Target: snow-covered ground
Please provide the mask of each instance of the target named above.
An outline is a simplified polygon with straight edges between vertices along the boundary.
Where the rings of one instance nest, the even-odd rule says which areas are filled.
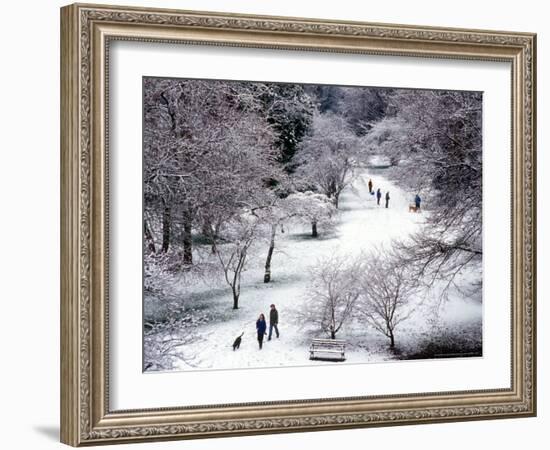
[[[189,343],[174,348],[174,352],[177,356],[175,368],[182,370],[226,369],[307,365],[316,364],[343,364],[309,360],[309,345],[313,337],[326,337],[301,322],[298,313],[303,305],[309,279],[309,268],[319,259],[334,254],[354,256],[363,251],[387,244],[393,239],[403,238],[416,230],[422,225],[425,215],[408,212],[414,193],[405,192],[383,176],[383,170],[369,172],[362,170],[351,188],[342,193],[339,208],[340,212],[339,223],[331,234],[323,236],[323,229],[317,239],[310,237],[310,230],[295,226],[278,234],[276,248],[272,263],[272,282],[263,284],[263,252],[258,259],[250,263],[250,269],[243,273],[242,287],[238,310],[233,310],[230,288],[222,284],[214,286],[206,284],[198,287],[192,302],[182,296],[181,301],[186,311],[190,308],[203,312],[209,319],[193,330],[195,338]],[[348,342],[345,363],[359,363],[397,359],[396,354],[389,351],[387,339],[362,323],[352,322],[336,336]],[[442,311],[441,320],[450,326],[460,327],[462,323],[481,323],[481,302],[457,298],[448,303],[448,309]],[[269,317],[269,306],[273,302],[279,311],[280,338],[266,339],[262,351],[257,347],[255,324],[260,312]],[[413,336],[420,337],[427,332],[429,325],[425,318],[425,310],[420,309],[416,315],[402,324],[396,335],[396,346]],[[381,188],[383,196],[378,207],[375,196],[369,194],[367,184],[370,177],[375,189]],[[174,340],[180,336],[188,338],[189,329],[172,329],[170,335]],[[233,351],[232,342],[244,331],[240,349]],[[390,191],[389,209],[384,207],[384,195]],[[155,306],[153,299],[146,311],[146,315],[154,313]]]

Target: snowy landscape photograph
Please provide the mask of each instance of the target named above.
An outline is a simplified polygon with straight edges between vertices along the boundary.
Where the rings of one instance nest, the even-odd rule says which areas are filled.
[[[482,178],[482,92],[466,91],[143,77],[143,368],[144,372],[266,368],[483,357]]]

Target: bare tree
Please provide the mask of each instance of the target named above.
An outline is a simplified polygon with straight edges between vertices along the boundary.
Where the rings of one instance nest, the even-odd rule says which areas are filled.
[[[309,191],[293,193],[283,198],[273,195],[271,201],[267,207],[257,208],[255,212],[268,227],[269,245],[265,266],[264,280],[265,284],[271,281],[271,266],[273,254],[275,249],[276,237],[279,231],[284,233],[284,224],[287,222],[296,222],[311,224],[312,230],[312,237],[318,237],[318,226],[322,226],[326,231],[334,226],[334,219],[337,212],[335,206],[325,195]]]
[[[362,255],[360,259],[361,273],[360,281],[358,285],[359,301],[357,302],[356,315],[360,320],[364,320],[376,330],[390,339],[390,348],[395,348],[395,332],[397,327],[411,315],[415,308],[414,295],[417,290],[417,285],[411,278],[405,266],[400,265],[390,256],[385,256],[378,250],[369,254]]]
[[[386,157],[391,166],[397,166],[411,148],[410,135],[413,131],[413,127],[409,125],[405,119],[398,117],[385,117],[385,118],[373,124],[370,130],[362,139],[362,146],[367,151],[367,155],[372,154]]]
[[[174,370],[181,362],[192,367],[197,355],[188,355],[182,350],[191,344],[197,342],[199,338],[195,335],[190,333],[186,334],[182,333],[182,328],[185,330],[183,321],[176,321],[171,318],[168,322],[151,324],[144,330],[144,336],[143,371]]]
[[[303,178],[305,183],[314,186],[332,200],[337,209],[341,192],[353,182],[355,160],[357,152],[358,139],[350,129],[344,118],[331,114],[318,114],[314,116],[312,133],[305,138],[297,158],[300,165],[296,173]]]
[[[204,80],[182,80],[146,78],[144,88],[145,125],[144,130],[144,180],[147,209],[158,209],[170,221],[165,221],[163,250],[167,250],[170,239],[170,226],[177,220],[182,226],[183,265],[188,267],[193,263],[192,234],[196,227],[202,227],[206,224],[217,225],[242,211],[243,204],[254,191],[264,189],[268,181],[277,179],[282,170],[277,164],[279,151],[274,145],[274,131],[267,119],[257,86],[249,83],[211,82]]]
[[[276,238],[278,231],[284,232],[284,223],[288,220],[292,218],[295,213],[287,199],[282,199],[273,194],[271,199],[265,207],[257,208],[253,211],[254,213],[268,229],[266,233],[269,244],[265,265],[264,278],[264,283],[269,283],[271,280],[271,266],[276,242]]]
[[[243,214],[241,217],[237,218],[227,225],[225,232],[222,238],[226,243],[217,246],[216,254],[223,270],[225,280],[232,292],[233,302],[233,309],[238,309],[241,290],[241,277],[246,268],[249,257],[249,252],[253,244],[260,237],[260,223],[257,217],[251,214]]]
[[[304,192],[297,192],[288,196],[286,200],[290,209],[294,210],[293,217],[301,222],[310,225],[312,231],[311,236],[315,238],[318,237],[318,228],[322,227],[326,229],[330,229],[334,227],[334,222],[337,212],[333,203],[324,195],[310,191]]]
[[[305,323],[311,323],[334,339],[343,326],[351,319],[359,294],[357,287],[357,272],[354,263],[350,264],[346,258],[336,256],[332,256],[321,261],[311,269],[311,281],[307,291],[307,297],[302,314]]]
[[[394,165],[389,172],[399,184],[422,196],[424,209],[429,210],[424,228],[409,240],[398,244],[401,262],[415,272],[417,277],[430,285],[437,281],[445,281],[449,287],[454,283],[455,277],[465,271],[479,272],[483,253],[482,244],[482,94],[478,92],[450,91],[417,91],[396,89],[388,97],[392,113],[373,126],[365,141],[372,152],[378,152],[390,158]],[[481,288],[481,279],[480,275],[474,285]]]

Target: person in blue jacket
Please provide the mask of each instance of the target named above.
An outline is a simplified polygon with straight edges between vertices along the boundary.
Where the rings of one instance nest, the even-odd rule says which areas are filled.
[[[382,194],[380,188],[378,188],[376,193],[377,201],[377,205],[380,205],[380,200],[382,196]]]
[[[267,326],[264,314],[262,312],[259,317],[256,323],[257,334],[259,346],[260,351],[261,350],[263,345],[263,340],[266,333]]]
[[[417,212],[420,208],[421,203],[421,199],[419,195],[419,194],[416,194],[415,199],[415,205]]]

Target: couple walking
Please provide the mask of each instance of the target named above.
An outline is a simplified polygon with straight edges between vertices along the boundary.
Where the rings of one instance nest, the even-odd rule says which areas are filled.
[[[270,341],[272,337],[272,332],[274,328],[278,339],[279,338],[278,321],[278,312],[274,304],[270,304],[269,325],[269,330],[268,341]],[[264,336],[266,335],[267,326],[264,314],[261,313],[256,323],[256,327],[259,346],[260,349],[262,349]]]

